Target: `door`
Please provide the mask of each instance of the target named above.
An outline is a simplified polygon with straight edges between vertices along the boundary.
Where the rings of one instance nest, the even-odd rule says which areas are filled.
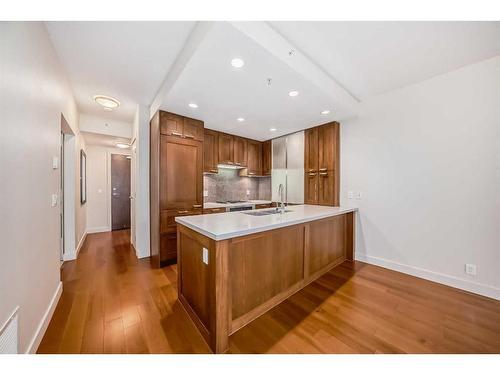
[[[60,158],[60,163],[59,167],[60,173],[60,192],[59,196],[60,206],[60,260],[63,261],[64,255],[64,143],[65,139],[63,131],[61,132]]]
[[[204,155],[204,172],[211,173],[218,173],[218,166],[217,168],[218,161],[218,134],[216,131],[205,129],[204,134],[204,141],[203,145]]]
[[[131,158],[126,155],[111,154],[111,214],[112,230],[126,229],[130,228],[130,217],[131,173]]]

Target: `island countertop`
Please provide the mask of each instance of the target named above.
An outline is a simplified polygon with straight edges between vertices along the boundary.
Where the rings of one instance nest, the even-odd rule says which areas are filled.
[[[330,217],[345,214],[345,213],[357,211],[356,207],[337,207],[310,205],[296,205],[287,207],[288,212],[281,214],[275,214],[263,216],[254,216],[246,214],[249,212],[264,211],[270,209],[265,209],[249,211],[243,211],[204,215],[184,216],[175,218],[176,222],[189,228],[205,236],[217,241],[270,230]]]

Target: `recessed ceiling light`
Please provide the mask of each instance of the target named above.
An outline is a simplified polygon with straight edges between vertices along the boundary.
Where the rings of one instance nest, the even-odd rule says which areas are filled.
[[[322,112],[321,110],[321,115],[326,115],[330,114],[330,110],[323,110]]]
[[[235,58],[231,60],[231,65],[236,68],[240,68],[244,66],[245,62],[240,58]]]
[[[119,107],[120,106],[120,102],[116,99],[112,97],[103,95],[95,95],[93,98],[95,102],[99,104],[104,107],[104,109],[108,110],[112,110]]]
[[[297,90],[293,90],[289,92],[289,96],[291,97],[295,97],[299,95],[299,92]]]
[[[274,132],[277,130],[277,129],[273,127],[274,128],[270,128],[269,131]]]
[[[239,122],[242,122],[246,120],[242,117],[241,117],[237,118],[238,123]]]
[[[189,107],[194,109],[198,108],[198,105],[195,103],[189,103],[188,105]]]
[[[116,143],[116,147],[120,148],[125,149],[129,148],[130,146],[129,144],[121,143]]]

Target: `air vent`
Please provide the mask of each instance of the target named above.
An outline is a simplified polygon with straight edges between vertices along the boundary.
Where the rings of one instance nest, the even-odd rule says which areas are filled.
[[[0,329],[0,354],[18,354],[18,308],[17,306],[12,314],[2,326]]]

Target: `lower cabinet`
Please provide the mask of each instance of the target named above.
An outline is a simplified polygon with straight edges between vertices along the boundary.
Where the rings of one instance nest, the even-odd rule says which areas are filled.
[[[271,208],[272,206],[271,202],[270,204],[257,204],[255,205],[255,209],[258,209]]]

